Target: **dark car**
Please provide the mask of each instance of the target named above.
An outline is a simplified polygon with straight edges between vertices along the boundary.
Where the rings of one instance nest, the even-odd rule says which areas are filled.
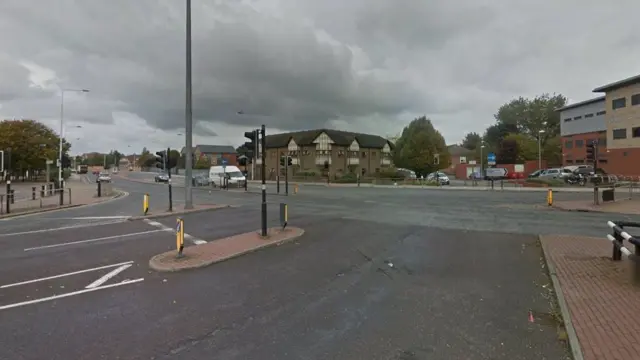
[[[162,174],[157,174],[154,179],[156,183],[168,183],[169,181],[169,176],[166,174],[164,173],[160,173]]]

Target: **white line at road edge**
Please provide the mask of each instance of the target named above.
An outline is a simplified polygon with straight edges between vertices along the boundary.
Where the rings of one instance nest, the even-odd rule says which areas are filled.
[[[151,219],[144,219],[143,221],[149,225],[162,229],[162,231],[170,232],[175,234],[175,230],[159,222],[150,220]],[[207,241],[200,239],[186,233],[184,235],[185,239],[190,240],[193,244],[198,245],[204,244],[208,242]]]
[[[12,308],[34,304],[58,299],[73,296],[78,295],[89,292],[130,284],[140,282],[144,280],[144,278],[141,278],[133,280],[126,280],[119,283],[112,284],[93,288],[80,290],[78,291],[52,296],[44,298],[27,301],[23,302],[0,306],[0,310],[4,310]]]
[[[134,233],[120,235],[91,239],[78,241],[49,245],[37,247],[27,248],[23,250],[26,251],[30,251],[58,247],[78,244],[102,241],[134,236],[141,235],[149,234],[164,231],[159,229],[157,230],[152,230]]]
[[[119,267],[106,274],[97,280],[85,287],[87,289],[95,288],[103,284],[107,281],[121,272],[127,269],[133,265],[131,264],[127,264]]]
[[[35,230],[13,233],[0,233],[0,238],[5,237],[24,235],[41,233],[66,230],[97,226],[114,224],[126,222],[127,220],[126,218],[117,220],[113,219],[109,221],[97,222],[95,223],[79,224],[54,228]]]
[[[68,276],[95,271],[101,270],[114,267],[121,266],[134,263],[133,261],[130,261],[121,263],[109,265],[88,269],[67,273],[53,276],[30,280],[17,283],[9,284],[0,286],[0,289],[23,285],[37,282],[49,280]]]
[[[52,214],[53,213],[78,210],[80,208],[86,208],[106,204],[115,201],[123,199],[129,196],[129,192],[121,190],[117,190],[123,194],[119,196],[105,201],[95,203],[87,204],[83,204],[78,206],[66,208],[38,212],[22,215],[13,216],[8,218],[4,218],[0,219],[0,221],[10,221],[29,217],[33,217]]]

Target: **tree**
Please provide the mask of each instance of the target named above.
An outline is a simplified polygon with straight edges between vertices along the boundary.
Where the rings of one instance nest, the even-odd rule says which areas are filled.
[[[44,169],[46,166],[46,160],[53,160],[55,162],[59,156],[59,136],[50,128],[45,125],[34,120],[5,120],[0,123],[0,150],[5,151],[5,158],[8,162],[5,166],[13,171],[17,170],[21,172],[28,169]],[[63,155],[67,156],[70,149],[70,145],[67,141],[63,139]]]
[[[413,120],[409,125],[404,128],[395,145],[394,158],[394,162],[398,167],[412,170],[419,174],[425,174],[448,166],[450,158],[445,141],[441,133],[434,128],[432,122],[424,116]],[[439,160],[437,165],[435,159],[435,154],[439,155]]]
[[[137,160],[138,165],[142,167],[150,167],[155,165],[153,165],[155,162],[155,158],[149,151],[146,147],[143,147],[143,148],[140,155]],[[148,165],[151,161],[152,163],[153,164],[149,165]]]
[[[471,132],[466,134],[464,139],[462,143],[462,147],[463,147],[470,150],[475,150],[481,144],[482,140],[481,136],[477,133],[475,132]]]
[[[534,160],[538,158],[538,153],[537,140],[525,134],[509,134],[504,138],[502,149],[509,148],[515,149],[515,153],[512,155],[513,159],[506,159],[498,153],[501,163],[522,163],[528,160]],[[509,144],[510,141],[513,145]]]

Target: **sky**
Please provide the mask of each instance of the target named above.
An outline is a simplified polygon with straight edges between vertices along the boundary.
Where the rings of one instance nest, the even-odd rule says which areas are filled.
[[[483,133],[500,105],[520,96],[531,97],[544,93],[561,93],[576,102],[593,97],[592,88],[640,73],[640,33],[636,26],[640,3],[635,0],[604,2],[577,0],[307,0],[192,0],[193,144],[239,145],[244,142],[243,133],[265,124],[269,133],[307,129],[327,128],[393,136],[417,116],[427,115],[449,143],[460,142],[468,131]],[[61,94],[64,88],[64,136],[72,143],[72,154],[113,149],[128,153],[185,146],[185,0],[1,0],[0,7],[0,119],[36,119],[60,132]]]

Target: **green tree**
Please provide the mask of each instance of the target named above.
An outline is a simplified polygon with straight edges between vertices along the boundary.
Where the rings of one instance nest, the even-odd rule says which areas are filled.
[[[471,132],[466,134],[464,140],[463,138],[462,147],[463,147],[470,150],[475,150],[481,144],[482,140],[482,138],[478,133],[474,132]]]
[[[434,128],[432,122],[424,116],[413,120],[409,125],[404,128],[400,137],[395,144],[394,161],[397,167],[410,169],[420,174],[425,174],[448,166],[450,158],[445,141],[441,133]],[[439,164],[436,164],[435,155],[439,155]]]
[[[529,160],[534,160],[538,158],[538,150],[537,139],[532,138],[528,135],[524,134],[508,134],[504,139],[504,141],[511,141],[515,142],[516,146],[516,152],[515,161],[519,163]]]
[[[6,168],[11,170],[15,173],[16,170],[20,172],[30,169],[44,169],[46,166],[46,160],[53,160],[55,162],[59,156],[59,137],[52,129],[41,123],[34,120],[5,120],[0,123],[0,150],[5,151]],[[63,155],[67,157],[71,146],[67,141],[63,139]]]
[[[197,159],[194,165],[194,169],[206,169],[210,168],[210,164],[207,158],[206,157],[202,157],[198,159]]]

